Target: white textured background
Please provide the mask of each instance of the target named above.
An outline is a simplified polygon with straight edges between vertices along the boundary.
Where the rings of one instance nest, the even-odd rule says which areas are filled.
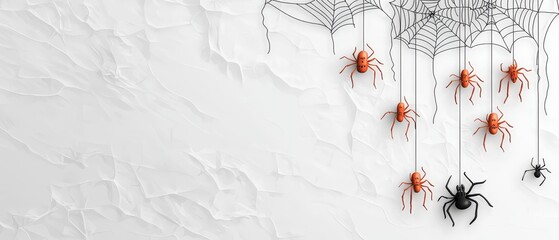
[[[406,143],[402,124],[395,127],[395,140],[389,138],[390,119],[378,120],[385,111],[392,110],[398,100],[398,86],[390,69],[390,20],[378,11],[367,13],[367,40],[376,50],[386,76],[375,91],[370,85],[371,73],[356,75],[356,88],[350,89],[349,72],[338,75],[345,62],[337,59],[361,44],[360,24],[342,29],[335,37],[337,54],[332,55],[328,31],[296,22],[267,7],[264,12],[273,47],[269,55],[261,13],[263,0],[104,0],[0,0],[0,239],[403,239],[410,236],[419,239],[551,239],[559,235],[559,157],[559,85],[552,73],[548,105],[549,115],[542,118],[541,153],[552,172],[543,186],[529,174],[525,183],[519,180],[536,152],[536,73],[529,73],[532,88],[524,93],[525,102],[519,103],[516,85],[511,88],[511,100],[502,106],[503,95],[494,96],[512,125],[513,143],[505,143],[505,154],[498,147],[500,137],[488,136],[488,153],[481,150],[482,135],[470,136],[478,125],[472,120],[489,113],[489,70],[499,79],[498,63],[510,63],[510,53],[496,48],[494,65],[490,68],[488,46],[469,50],[470,59],[485,82],[483,98],[475,98],[475,107],[465,101],[463,115],[463,168],[475,180],[488,182],[473,190],[484,194],[495,207],[480,203],[478,220],[470,226],[474,208],[461,212],[453,210],[457,226],[444,219],[438,196],[447,194],[443,187],[449,175],[454,176],[450,186],[454,190],[458,174],[457,108],[452,99],[453,91],[445,88],[450,73],[456,73],[456,50],[445,53],[435,59],[439,111],[435,125],[430,121],[435,110],[432,90],[434,83],[429,59],[420,54],[418,106],[413,101],[413,54],[405,48],[404,94],[421,115],[418,124],[418,160],[434,184],[435,201],[428,203],[429,212],[421,208],[421,195],[414,195],[414,214],[401,210],[399,183],[413,171],[413,140]],[[546,43],[551,73],[559,66],[559,24],[554,23]],[[528,39],[518,41],[519,64],[535,70],[535,45]],[[548,86],[543,77],[542,92]]]

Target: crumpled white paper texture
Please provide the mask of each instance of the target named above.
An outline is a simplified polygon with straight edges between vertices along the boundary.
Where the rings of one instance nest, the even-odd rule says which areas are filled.
[[[443,218],[440,196],[448,194],[443,186],[450,175],[454,175],[449,187],[454,190],[458,180],[458,109],[453,100],[453,89],[445,89],[450,73],[457,73],[457,52],[451,51],[437,56],[432,73],[430,59],[419,54],[417,104],[414,97],[413,52],[404,45],[402,64],[397,57],[398,45],[390,52],[390,19],[376,10],[368,13],[366,39],[376,51],[375,55],[383,62],[384,80],[377,79],[377,90],[371,86],[372,73],[355,75],[356,87],[351,89],[348,72],[338,73],[346,63],[338,57],[351,54],[355,46],[361,46],[361,23],[341,29],[335,36],[337,55],[332,54],[328,30],[300,23],[268,7],[262,11],[263,0],[130,0],[120,1],[100,0],[0,0],[0,206],[0,239],[160,239],[322,239],[470,239],[474,238],[549,239],[559,234],[555,226],[559,219],[559,166],[558,89],[554,70],[559,64],[559,32],[555,23],[545,45],[549,55],[549,115],[541,115],[541,154],[552,172],[543,186],[530,175],[520,182],[523,171],[530,167],[530,159],[536,156],[536,71],[529,72],[530,89],[525,89],[523,103],[517,99],[518,84],[512,86],[510,100],[503,106],[503,93],[497,95],[498,63],[510,64],[510,53],[496,48],[494,66],[489,63],[489,47],[469,49],[469,59],[485,82],[482,97],[474,97],[475,106],[464,100],[462,119],[462,167],[474,181],[488,180],[473,190],[489,198],[494,208],[480,202],[478,220],[470,227],[474,209],[452,211],[457,227]],[[422,208],[422,194],[414,194],[412,216],[408,213],[409,201],[406,196],[406,209],[402,211],[400,182],[407,180],[414,167],[414,130],[410,129],[410,142],[404,138],[405,125],[397,124],[390,139],[391,118],[379,120],[384,112],[395,110],[399,92],[398,67],[403,66],[403,93],[418,112],[418,164],[426,169],[428,179],[435,184],[433,201],[427,203],[428,211]],[[505,153],[498,148],[500,136],[488,136],[488,153],[482,150],[482,135],[471,136],[479,124],[472,121],[490,112],[489,75],[494,71],[494,99],[512,125],[512,143],[505,142]],[[518,64],[535,70],[536,45],[528,39],[518,41]],[[438,113],[434,124],[433,74],[437,79]],[[542,71],[542,102],[548,76]],[[269,55],[264,22],[269,29],[271,50]]]

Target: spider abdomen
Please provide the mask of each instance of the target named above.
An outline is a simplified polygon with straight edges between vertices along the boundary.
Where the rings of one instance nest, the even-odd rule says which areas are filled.
[[[539,178],[541,175],[541,171],[539,170],[535,170],[534,172],[534,176],[537,178]]]
[[[365,73],[368,69],[369,65],[368,58],[368,53],[365,51],[360,51],[357,58],[357,71],[361,73]]]
[[[463,199],[457,199],[456,204],[455,204],[458,209],[463,210],[469,208],[471,205],[471,201],[465,198],[461,198]]]

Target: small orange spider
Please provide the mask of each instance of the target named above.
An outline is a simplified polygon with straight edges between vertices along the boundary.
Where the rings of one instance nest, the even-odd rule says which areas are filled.
[[[447,88],[454,82],[458,82],[457,86],[456,86],[454,98],[455,99],[455,103],[458,104],[457,99],[457,93],[460,86],[464,87],[462,88],[467,88],[470,84],[471,82],[472,90],[471,95],[469,99],[472,104],[474,104],[472,100],[472,98],[474,94],[476,89],[474,85],[474,83],[480,88],[479,91],[479,96],[481,97],[482,92],[482,88],[479,83],[479,82],[472,79],[477,78],[480,82],[485,82],[475,74],[473,74],[474,70],[474,69],[470,62],[468,62],[471,68],[472,68],[471,72],[466,69],[463,69],[460,74],[460,76],[453,74],[449,75],[452,77],[452,76],[458,78],[449,82],[449,84],[445,87]]]
[[[369,59],[374,55],[374,51],[367,43],[367,45],[372,52],[370,57],[367,52],[363,50],[359,52],[357,57],[355,57],[356,47],[352,55],[354,59],[351,59],[345,56],[341,57],[340,59],[344,58],[353,62],[347,65],[340,71],[340,75],[348,66],[356,65],[356,68],[352,71],[350,75],[352,85],[352,89],[354,87],[354,83],[353,76],[356,70],[360,73],[365,73],[368,69],[372,69],[374,76],[373,81],[373,85],[376,89],[376,70],[372,68],[372,66],[376,67],[380,73],[382,80],[383,78],[383,74],[379,66],[373,63],[373,61],[377,61],[379,65],[384,65],[376,58]]]
[[[526,72],[530,72],[531,70],[524,68],[518,68],[516,60],[513,60],[513,64],[509,66],[507,71],[504,71],[502,67],[502,63],[500,67],[502,72],[506,73],[506,74],[500,81],[499,87],[499,91],[498,92],[500,93],[502,85],[503,80],[505,80],[505,78],[510,77],[510,81],[507,82],[507,92],[505,100],[504,98],[504,102],[505,104],[509,96],[509,92],[510,82],[514,83],[518,80],[521,84],[519,94],[520,101],[522,102],[522,98],[521,94],[523,89],[524,81],[518,76],[522,75],[526,81],[528,89],[529,89],[529,82],[527,77],[520,71],[525,70]]]
[[[405,119],[408,123],[405,134],[406,136],[407,141],[409,141],[408,134],[409,129],[411,122],[408,120],[410,119],[414,122],[414,126],[416,124],[415,120],[413,117],[406,115],[412,112],[419,117],[420,117],[413,109],[409,109],[409,103],[408,103],[406,98],[404,97],[405,102],[405,106],[403,102],[399,102],[397,105],[397,110],[396,112],[390,111],[386,112],[381,118],[381,120],[388,114],[395,114],[395,117],[392,124],[391,131],[391,137],[394,138],[393,135],[393,129],[396,121],[401,122]]]
[[[484,125],[479,127],[474,133],[473,135],[475,135],[480,129],[485,128],[486,130],[484,137],[483,146],[486,152],[487,152],[486,145],[485,146],[487,134],[488,131],[491,135],[495,135],[499,130],[502,134],[502,137],[500,147],[504,153],[503,143],[505,138],[505,134],[503,130],[501,129],[503,129],[508,133],[509,137],[509,142],[511,142],[511,135],[508,129],[505,125],[505,124],[509,126],[507,127],[514,128],[506,121],[505,120],[501,121],[504,115],[502,111],[497,107],[497,108],[501,115],[501,117],[498,117],[497,113],[491,113],[486,116],[486,121],[484,121],[479,118],[478,118],[473,121],[479,121],[483,123]]]
[[[431,194],[431,200],[433,200],[433,193],[429,187],[426,183],[427,183],[432,187],[434,187],[433,183],[432,185],[428,180],[422,180],[426,177],[426,173],[422,167],[421,169],[424,174],[422,178],[420,172],[415,172],[412,174],[410,174],[410,182],[402,182],[399,186],[400,188],[403,184],[410,185],[404,189],[402,195],[402,203],[403,205],[402,212],[405,208],[404,197],[404,195],[408,189],[413,188],[413,192],[418,193],[423,190],[424,194],[423,202],[423,206],[427,211],[427,208],[425,204],[426,202],[427,192],[425,191],[425,187]],[[410,190],[410,215],[412,212],[412,190]]]

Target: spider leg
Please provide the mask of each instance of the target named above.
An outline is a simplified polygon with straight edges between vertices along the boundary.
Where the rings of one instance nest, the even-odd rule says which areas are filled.
[[[446,205],[455,201],[453,198],[444,197],[447,199],[451,199],[449,201],[445,202],[445,204],[443,206],[443,214],[445,219],[447,218],[445,208],[446,210]]]
[[[406,104],[406,109],[408,109],[409,105],[409,104],[406,97],[404,95],[404,99]]]
[[[396,116],[393,120],[393,121],[391,129],[391,136],[393,140],[393,130],[396,120]]]
[[[478,193],[479,194],[474,194],[466,196],[469,198],[467,199],[474,200],[470,198],[474,197],[478,196],[483,198],[487,203],[490,207],[494,207],[493,206],[483,195]]]
[[[373,85],[376,90],[376,71],[370,66],[367,68],[371,69],[374,75],[373,78]]]
[[[534,169],[535,167],[533,164],[534,156],[531,160],[531,165]],[[544,167],[545,165],[545,164],[544,162],[544,166],[541,167]]]
[[[526,170],[523,175],[522,180],[523,182],[526,173],[530,171],[535,171],[535,169],[528,169],[530,170]]]
[[[404,184],[413,184],[410,182],[405,182],[405,181],[401,183],[398,187],[400,187]]]
[[[460,79],[460,76],[459,76],[455,74],[450,74],[449,77],[455,77],[459,79]]]
[[[484,135],[483,146],[486,153],[487,151],[486,146],[486,142],[487,132],[489,131],[486,131]]]
[[[403,205],[402,212],[405,208],[405,205],[404,196],[407,190],[411,188],[413,185],[412,185],[408,186],[408,187],[404,189],[401,199],[402,199],[402,203]],[[410,191],[411,193],[411,190]]]
[[[457,93],[459,89],[460,85],[461,87],[460,83],[458,84],[457,84],[454,97],[456,105],[457,103],[458,105],[457,100]]]
[[[414,125],[414,128],[416,126],[416,122],[414,118],[410,116],[406,115],[405,118],[410,119],[413,121]],[[410,111],[406,112],[407,113]]]
[[[472,104],[473,106],[474,104],[472,100],[472,98],[474,94],[476,89],[474,85],[475,84],[471,84],[472,88],[471,96],[470,96],[469,100]]]
[[[457,82],[460,80],[457,79],[455,80],[451,80],[447,86],[445,87],[448,88],[453,82]]]
[[[410,109],[404,113],[407,113],[412,112],[419,117],[420,117],[418,113],[412,109]]]
[[[383,73],[379,66],[374,64],[371,64],[371,66],[373,66],[377,68],[380,73],[381,79],[382,81],[383,79]]]
[[[411,122],[409,121],[407,117],[405,118],[404,118],[408,123],[405,134],[406,136],[407,141],[409,142],[408,134],[409,128],[411,124]]]
[[[356,67],[351,73],[350,76],[352,84],[352,89],[354,86],[354,81],[353,76],[355,72],[357,69]]]
[[[391,113],[389,114],[394,114],[397,112],[389,111],[385,113],[381,118],[381,121],[387,114]]]
[[[470,78],[471,79],[477,78],[479,81],[484,82],[479,76],[476,75],[478,74],[473,74],[475,75],[471,75]]]
[[[505,73],[509,73],[505,71],[504,71],[502,67],[503,67],[503,63],[501,63],[500,68],[501,71]]]
[[[509,96],[510,82],[511,81],[507,81],[507,92],[505,100],[504,98],[504,102],[505,104]]]
[[[439,200],[443,198],[446,199],[454,199],[452,197],[440,196],[438,200],[439,201],[441,201]]]
[[[468,180],[471,184],[470,188],[469,189],[466,193],[468,195],[471,191],[475,185],[483,184],[487,181],[485,180],[481,182],[473,182],[466,174],[466,172],[464,172],[464,174]]]
[[[352,54],[353,58],[354,56],[354,61],[358,60],[357,59],[356,55],[355,54],[357,49],[355,46],[354,51]]]
[[[366,44],[367,46],[371,51],[372,52],[371,55],[372,56],[375,52],[370,46],[368,43]]]
[[[503,116],[504,118],[504,113],[502,112],[498,106],[497,105],[497,110],[500,112],[501,116],[501,118],[500,116],[498,120],[500,121],[502,118]]]
[[[545,160],[546,159],[542,158],[543,163],[542,167],[545,167],[546,166],[545,161]]]
[[[544,179],[543,180],[540,184],[539,186],[540,186],[545,182],[546,178],[544,174],[543,173],[542,171],[541,175],[542,175]]]
[[[518,71],[525,70],[527,72],[533,71],[528,69],[527,69],[523,67],[517,70]]]
[[[470,61],[468,62],[469,66],[473,69],[469,72],[472,73],[475,71],[475,70],[473,66],[472,66]]]
[[[547,168],[543,168],[540,170],[545,170],[549,172],[550,173],[551,173]]]
[[[426,204],[426,199],[427,193],[423,187],[421,188],[424,193],[423,206],[426,210],[428,210],[425,204]]]
[[[520,101],[522,102],[522,99],[521,94],[523,89],[524,81],[520,78],[517,79],[519,80],[521,84],[519,94]]]
[[[527,77],[526,77],[524,73],[519,73],[520,76],[521,74],[524,78],[526,80],[528,89],[530,88],[529,85],[529,81]]]
[[[452,174],[447,181],[446,185],[445,186],[446,190],[448,191],[450,195],[454,197],[455,196],[449,188],[448,185],[452,176]],[[439,199],[440,201],[440,198]]]
[[[454,227],[455,223],[450,213],[450,211],[449,211],[452,206],[452,204],[453,206],[455,202],[453,199],[453,201],[448,207],[446,210],[446,211],[452,222],[452,226]]]
[[[504,128],[509,135],[509,142],[513,142],[511,140],[511,135],[508,129],[506,128]]]
[[[376,61],[380,64],[383,65],[383,63],[381,62],[376,58],[369,59],[372,57],[372,53],[369,57],[368,62],[371,63],[374,61]]]
[[[503,124],[507,124],[509,126],[507,127],[515,128],[506,121],[502,121],[498,123],[500,124],[499,125]]]
[[[356,63],[352,63],[348,64],[339,72],[340,74],[348,67],[352,65],[356,65]]]
[[[475,211],[475,215],[471,222],[470,221],[470,225],[477,219],[478,207],[479,203],[478,205],[478,202],[472,199],[468,198],[468,199],[476,204]]]
[[[346,56],[342,56],[341,58],[340,56],[340,61],[342,59],[346,59],[354,63],[355,65],[356,63],[355,64],[356,60],[354,59],[350,59],[350,58]]]
[[[489,122],[479,119],[481,118],[477,118],[473,121],[476,122],[474,121],[479,121],[487,125],[488,123]]]
[[[508,77],[508,73],[509,72],[505,72],[507,73],[507,75],[506,75],[502,78],[500,79],[499,88],[498,92],[500,93],[501,91],[502,83],[505,79],[506,78]]]
[[[502,134],[502,138],[501,142],[500,147],[504,153],[504,151],[505,151],[503,147],[502,146],[504,142],[505,136],[504,130],[503,132],[501,128],[499,128],[499,130]]]
[[[422,188],[427,188],[427,191],[428,189],[431,195],[431,202],[433,199],[433,193],[430,188],[429,186],[422,186]]]
[[[424,174],[422,178],[419,180],[422,180],[426,177],[427,173],[425,171],[423,167],[421,167],[421,169]]]
[[[473,81],[472,79],[470,82],[475,83],[479,88],[480,90],[479,93],[480,98],[482,94],[482,88],[478,81]],[[472,85],[473,87],[473,84]]]
[[[430,186],[434,187],[434,186],[430,181],[426,180],[424,181],[422,181],[421,184],[424,185],[422,184],[428,183]]]

